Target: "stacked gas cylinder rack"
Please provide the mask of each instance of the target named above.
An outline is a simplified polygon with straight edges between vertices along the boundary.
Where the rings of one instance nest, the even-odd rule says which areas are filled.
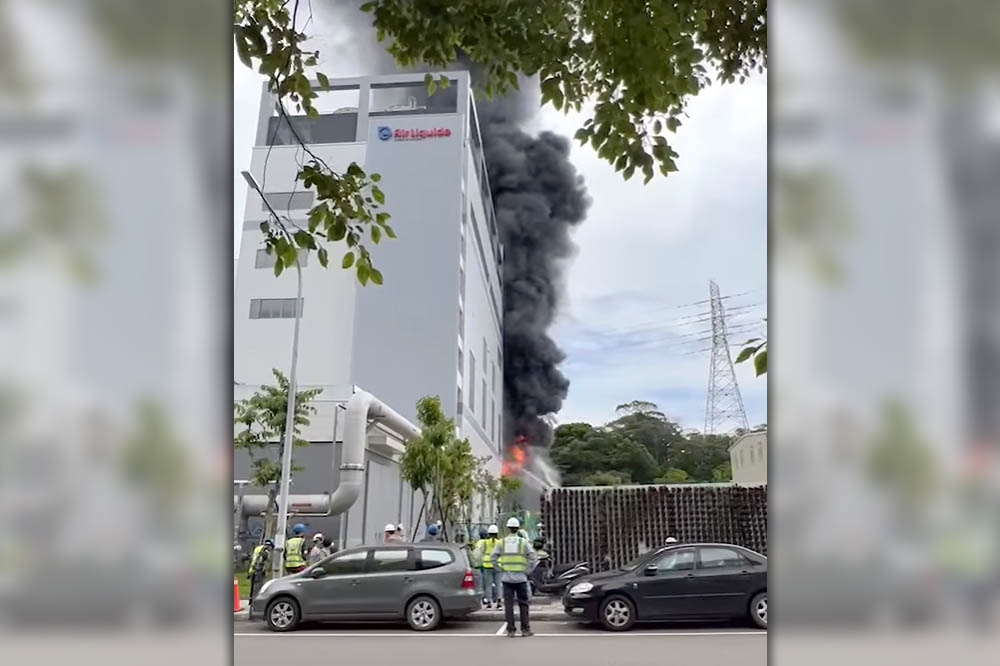
[[[669,536],[681,542],[733,543],[767,554],[767,486],[738,486],[731,484],[703,484],[699,485],[670,485],[558,488],[550,490],[542,499],[542,515],[553,558],[557,564],[585,561],[597,570],[618,568],[647,550],[664,544]]]

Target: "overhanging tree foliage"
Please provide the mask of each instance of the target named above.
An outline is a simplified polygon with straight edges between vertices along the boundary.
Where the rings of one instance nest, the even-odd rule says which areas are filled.
[[[664,175],[677,170],[676,154],[663,132],[677,132],[688,101],[715,80],[725,83],[740,81],[766,68],[766,0],[681,0],[655,3],[648,0],[539,0],[531,3],[497,0],[373,0],[362,5],[397,62],[405,66],[427,65],[444,69],[459,59],[459,55],[483,69],[482,87],[488,95],[502,94],[517,86],[519,74],[539,75],[543,103],[560,110],[587,111],[588,117],[575,136],[584,145],[589,144],[627,179],[640,170],[648,183],[654,176],[654,166]]]
[[[540,0],[531,3],[502,0],[373,0],[360,8],[372,16],[374,27],[399,65],[445,69],[462,57],[485,74],[481,86],[488,95],[502,94],[517,87],[519,74],[539,75],[543,103],[560,110],[591,111],[575,137],[592,148],[627,179],[640,170],[648,183],[657,168],[664,176],[676,170],[677,156],[665,134],[678,130],[689,99],[716,80],[728,84],[766,68],[766,0],[680,0],[668,4],[641,0]],[[376,245],[384,235],[393,238],[377,174],[368,174],[356,163],[337,173],[295,136],[309,159],[298,175],[306,188],[315,190],[317,203],[310,211],[307,229],[275,216],[262,225],[266,250],[276,258],[275,273],[294,265],[298,251],[317,251],[322,266],[327,266],[329,242],[344,242],[348,249],[341,262],[343,269],[355,268],[359,282],[381,284],[382,276],[373,266],[365,238]],[[309,73],[325,88],[329,79],[316,68],[319,53],[302,49],[311,15],[308,2],[297,0],[237,0],[234,9],[234,40],[241,62],[267,76],[270,89],[278,96],[280,114],[294,132],[287,105],[309,116],[317,115]],[[428,78],[429,89],[448,80]]]

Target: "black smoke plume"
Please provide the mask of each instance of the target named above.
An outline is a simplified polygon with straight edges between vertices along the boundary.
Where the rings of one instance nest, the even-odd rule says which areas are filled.
[[[505,398],[504,439],[508,445],[521,436],[537,451],[550,445],[553,432],[543,417],[559,412],[568,393],[569,381],[558,368],[565,355],[548,333],[557,313],[564,278],[562,267],[574,250],[570,231],[584,220],[590,202],[581,176],[569,160],[570,141],[549,131],[533,137],[521,128],[541,109],[537,80],[522,78],[520,88],[503,98],[487,100],[481,95],[476,100],[484,153],[501,240],[504,246],[504,384]],[[328,50],[339,63],[352,62],[356,71],[337,74],[373,74],[401,72],[385,49],[389,45],[377,41],[368,15],[359,11],[360,2],[340,2],[316,3],[317,30],[309,31],[311,35],[332,27],[333,37],[317,36],[321,58]],[[468,69],[476,81],[476,67],[467,62],[457,62],[452,69]]]
[[[556,317],[563,278],[562,264],[575,251],[569,232],[585,218],[589,203],[583,181],[569,159],[569,140],[546,131],[534,138],[519,127],[517,101],[505,99],[478,104],[479,120],[492,195],[504,250],[504,375],[507,442],[523,435],[532,447],[547,447],[551,439],[550,427],[541,417],[559,412],[569,389],[569,381],[558,368],[565,355],[548,333]]]

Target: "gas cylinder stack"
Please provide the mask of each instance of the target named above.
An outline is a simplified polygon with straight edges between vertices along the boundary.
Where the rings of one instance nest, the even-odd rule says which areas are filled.
[[[738,486],[730,484],[706,484],[701,485],[594,487],[559,488],[548,491],[542,501],[542,513],[553,556],[557,564],[586,560],[597,570],[607,570],[619,567],[646,551],[664,544],[669,536],[681,542],[719,542],[740,545],[767,554],[767,486]]]

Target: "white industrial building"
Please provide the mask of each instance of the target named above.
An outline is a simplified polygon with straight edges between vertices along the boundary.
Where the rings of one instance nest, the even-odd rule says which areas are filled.
[[[767,484],[767,431],[745,433],[735,439],[729,449],[730,461],[733,482],[739,484]]]
[[[303,434],[312,446],[295,450],[295,463],[306,468],[293,474],[293,496],[328,494],[339,482],[342,442],[347,401],[361,388],[410,423],[417,424],[415,405],[421,396],[438,395],[447,416],[455,419],[459,436],[469,438],[476,456],[492,456],[490,470],[499,476],[502,426],[502,249],[493,210],[467,72],[450,72],[451,86],[429,97],[421,74],[336,79],[316,99],[319,117],[291,116],[295,131],[333,170],[344,171],[352,161],[378,175],[396,238],[371,247],[374,264],[384,276],[384,285],[359,286],[353,270],[341,270],[337,245],[331,245],[330,268],[322,268],[313,253],[303,265],[298,388],[322,387],[311,426]],[[296,303],[297,271],[289,269],[275,279],[259,226],[269,215],[258,194],[248,193],[235,280],[234,311],[234,398],[249,397],[261,384],[273,384],[272,367],[288,373]],[[399,479],[400,436],[390,428],[368,433],[364,467],[365,488],[345,517],[304,516],[301,521],[348,546],[377,538],[386,522],[401,522],[411,530],[421,503]],[[304,226],[315,195],[295,180],[301,164],[309,159],[276,109],[274,96],[264,90],[250,170],[274,209]],[[238,455],[234,463],[234,479],[247,479],[250,461]],[[261,489],[247,488],[246,494],[261,494]]]

